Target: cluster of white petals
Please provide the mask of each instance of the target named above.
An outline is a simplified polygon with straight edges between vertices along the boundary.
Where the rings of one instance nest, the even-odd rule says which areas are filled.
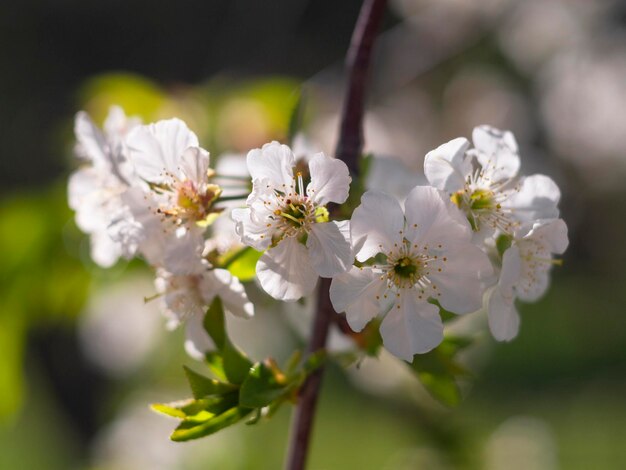
[[[396,199],[382,192],[370,191],[364,194],[360,205],[354,212],[351,222],[352,239],[358,249],[355,257],[362,265],[334,278],[330,293],[332,303],[338,312],[345,311],[347,321],[353,330],[360,332],[371,319],[387,311],[380,328],[384,346],[396,356],[411,361],[414,354],[428,352],[443,340],[443,327],[438,307],[428,300],[437,300],[442,307],[457,314],[472,312],[481,308],[485,282],[492,274],[492,268],[486,254],[471,242],[472,235],[469,225],[458,210],[434,187],[418,186],[411,191],[405,203],[404,211]]]
[[[254,310],[240,281],[217,262],[226,254],[252,248],[263,253],[255,266],[259,285],[275,299],[292,302],[312,294],[319,277],[331,278],[330,299],[336,311],[345,314],[349,326],[358,333],[379,316],[382,342],[391,353],[410,362],[414,355],[430,351],[441,343],[445,332],[439,309],[463,315],[486,308],[492,333],[499,340],[511,340],[520,328],[515,300],[535,301],[547,290],[551,266],[560,262],[552,257],[563,253],[568,245],[567,226],[558,216],[559,188],[545,175],[519,176],[520,162],[517,144],[512,133],[485,126],[474,128],[472,141],[459,137],[426,154],[423,170],[429,185],[414,187],[404,201],[376,188],[365,192],[350,221],[333,221],[327,205],[344,203],[348,199],[351,177],[345,162],[310,150],[308,144],[297,150],[273,141],[243,156],[225,157],[219,175],[209,167],[209,153],[200,147],[197,136],[178,118],[145,125],[126,117],[121,109],[113,108],[101,132],[84,112],[77,115],[75,128],[79,154],[87,163],[70,178],[69,197],[79,227],[91,235],[92,257],[100,266],[111,266],[121,256],[141,255],[157,272],[157,293],[172,327],[187,322],[187,351],[198,358],[214,346],[202,326],[205,310],[218,295],[229,312],[238,317],[251,317]],[[253,187],[243,206],[232,201],[246,196],[250,179]]]
[[[354,260],[349,239],[349,231],[347,222],[329,221],[326,206],[329,202],[341,204],[347,199],[351,179],[345,162],[317,153],[308,160],[307,176],[303,171],[294,171],[296,160],[292,151],[288,146],[273,142],[249,152],[247,156],[247,164],[253,183],[253,189],[247,200],[247,207],[233,210],[232,217],[236,224],[236,230],[243,243],[261,251],[266,250],[257,264],[256,270],[259,282],[265,291],[273,297],[285,301],[294,301],[313,292],[318,276],[332,277],[350,268]],[[305,186],[305,178],[311,181]]]
[[[457,138],[426,154],[424,165],[425,175],[431,185],[445,192],[466,217],[474,232],[474,242],[496,260],[494,267],[500,274],[492,281],[496,284],[490,291],[488,309],[489,323],[493,336],[499,340],[510,340],[518,334],[519,319],[514,302],[516,298],[525,301],[536,301],[548,288],[550,267],[559,262],[552,260],[552,254],[562,254],[568,245],[567,226],[559,217],[558,203],[560,199],[560,190],[550,177],[539,174],[519,178],[520,160],[517,143],[512,133],[487,126],[479,126],[472,131],[473,148],[466,138]],[[495,253],[497,239],[502,239],[511,245],[504,253]]]
[[[192,343],[196,340],[206,346],[202,322],[206,309],[217,295],[221,298],[226,309],[236,316],[249,317],[254,311],[239,280],[223,269],[217,269],[205,258],[207,228],[225,209],[219,205],[222,188],[212,182],[215,172],[209,168],[209,153],[200,147],[197,136],[180,119],[169,119],[142,126],[137,119],[127,119],[120,107],[112,107],[103,132],[97,128],[85,112],[78,113],[75,123],[78,154],[88,163],[71,176],[68,190],[70,205],[76,212],[77,225],[91,236],[92,257],[96,263],[104,267],[112,266],[122,254],[128,258],[139,254],[157,271],[156,288],[172,327],[187,320],[188,339]]]

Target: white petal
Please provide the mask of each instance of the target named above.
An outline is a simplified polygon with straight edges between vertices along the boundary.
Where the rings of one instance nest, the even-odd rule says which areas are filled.
[[[267,222],[250,208],[236,208],[231,211],[231,217],[235,224],[235,232],[239,236],[242,243],[252,247],[258,251],[262,251],[268,248],[271,243],[271,234],[268,230],[267,226]]]
[[[518,146],[512,133],[508,131],[503,131],[489,126],[484,125],[474,128],[472,136],[473,141],[477,158],[483,169],[483,174],[489,178],[494,183],[502,180],[509,179],[517,175],[520,165],[520,161],[518,153]]]
[[[502,205],[504,207],[513,209],[515,216],[522,221],[530,221],[538,219],[556,218],[559,214],[557,206],[560,199],[560,190],[554,181],[545,175],[537,174],[522,179],[519,191],[512,194]]]
[[[185,328],[186,338],[184,346],[187,353],[193,358],[197,360],[204,360],[206,353],[216,349],[215,344],[206,331],[203,324],[204,314],[200,315],[192,315],[187,321]]]
[[[466,156],[466,152],[469,145],[468,139],[463,138],[456,138],[427,153],[424,162],[424,173],[430,184],[436,188],[451,193],[458,191],[464,187],[466,177],[471,173],[471,157]]]
[[[254,306],[248,299],[244,288],[239,279],[231,275],[227,270],[221,269],[215,269],[207,272],[204,278],[206,283],[213,284],[213,290],[217,296],[219,296],[223,302],[224,308],[232,314],[239,317],[246,318],[250,317],[254,315]]]
[[[513,245],[503,253],[502,266],[498,283],[499,288],[507,295],[512,295],[512,289],[519,281],[522,274],[522,260],[520,256],[519,246]]]
[[[341,160],[325,156],[323,153],[318,153],[309,161],[309,167],[311,180],[306,190],[308,196],[315,202],[321,205],[325,205],[329,202],[341,204],[347,200],[351,179],[347,165]]]
[[[132,130],[128,135],[126,140],[130,159],[134,165],[138,175],[145,180],[156,183],[163,182],[167,177],[164,172],[179,174],[180,160],[186,150],[191,147],[199,147],[197,136],[179,119],[164,120],[148,125],[140,126]]]
[[[437,264],[442,268],[441,272],[430,272],[428,277],[438,289],[433,289],[441,295],[435,297],[445,309],[458,314],[463,314],[473,312],[481,308],[485,289],[485,280],[492,275],[493,269],[487,256],[480,248],[468,243],[464,245],[456,246],[445,254],[447,261]]]
[[[203,149],[198,147],[190,147],[184,151],[180,161],[180,168],[186,179],[199,183],[203,183],[207,181],[207,171],[209,167],[209,153]]]
[[[518,334],[520,319],[512,297],[504,297],[499,289],[495,288],[490,296],[488,311],[488,321],[491,332],[495,339],[499,341],[510,341]]]
[[[75,134],[79,147],[80,152],[94,164],[104,166],[109,164],[109,147],[105,137],[102,132],[93,122],[86,112],[82,111],[76,114],[74,129]]]
[[[535,240],[542,244],[550,253],[561,254],[567,249],[569,243],[567,226],[562,219],[555,219],[557,220],[544,221],[540,221],[534,225],[532,230],[526,238],[530,238]]]
[[[410,192],[405,204],[406,227],[404,235],[408,240],[421,246],[426,244],[435,246],[442,245],[445,250],[457,244],[467,242],[471,236],[471,230],[465,216],[448,199],[444,197],[442,192],[430,186],[417,186]]]
[[[293,168],[295,165],[295,159],[293,153],[289,147],[275,141],[266,144],[260,149],[255,149],[250,151],[246,158],[248,169],[253,180],[268,179],[275,188],[280,190],[284,187],[288,187],[293,184]]]
[[[258,262],[256,268],[257,276],[262,287],[268,294],[277,299],[289,302],[294,301],[311,293],[315,287],[318,276],[311,265],[306,247],[297,241],[296,237],[290,237],[283,240],[275,247],[268,249]]]
[[[400,159],[374,156],[370,162],[365,185],[367,190],[376,190],[384,192],[396,198],[400,201],[404,201],[412,189],[417,185],[427,184],[423,175],[409,168]]]
[[[418,301],[413,293],[404,291],[384,319],[380,327],[380,331],[385,348],[396,356],[409,362],[413,360],[414,355],[428,352],[440,344],[443,338],[443,324],[439,314],[439,310],[436,306],[424,301]]]
[[[379,314],[381,310],[380,299],[387,288],[386,281],[380,279],[381,275],[366,268],[361,269],[354,267],[349,271],[341,274],[333,278],[330,289],[330,298],[336,313],[345,312],[347,321],[353,331],[360,332],[370,320]]]
[[[91,250],[91,257],[95,263],[104,268],[110,267],[114,265],[122,254],[120,244],[113,241],[106,231],[99,231],[91,234],[90,240]]]
[[[159,262],[151,264],[156,264],[174,274],[190,274],[200,272],[205,268],[201,258],[202,251],[204,247],[204,239],[202,231],[198,229],[188,230],[183,229],[174,233],[168,234],[162,238],[163,245],[161,259],[158,259]]]
[[[535,302],[545,294],[549,286],[549,275],[548,271],[543,270],[541,271],[535,271],[532,277],[526,276],[522,277],[516,286],[516,293],[518,298],[526,302]]]
[[[345,236],[335,222],[330,222],[326,223],[317,223],[312,225],[311,230],[308,235],[306,246],[308,248],[311,264],[316,272],[322,277],[332,277],[340,273],[347,271],[353,264],[354,258],[349,240]]]
[[[351,236],[353,245],[357,251],[356,258],[360,261],[365,261],[380,252],[386,251],[393,247],[395,243],[401,244],[402,240],[401,230],[404,226],[404,217],[402,209],[398,201],[394,198],[382,192],[376,191],[368,191],[361,197],[361,204],[354,210],[351,220]]]

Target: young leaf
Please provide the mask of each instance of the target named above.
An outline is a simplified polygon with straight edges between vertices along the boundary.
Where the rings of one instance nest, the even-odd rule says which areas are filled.
[[[205,329],[214,342],[218,350],[222,350],[227,339],[226,335],[224,313],[222,302],[220,298],[216,296],[208,309],[203,321],[203,325]]]
[[[183,366],[186,376],[195,399],[200,399],[210,395],[220,395],[231,391],[236,390],[236,386],[213,379],[209,378],[197,373],[186,366]]]
[[[170,436],[171,440],[179,442],[195,439],[209,435],[234,424],[246,417],[253,410],[239,407],[234,407],[218,415],[214,416],[203,422],[199,423],[191,421],[183,421]]]
[[[226,260],[224,266],[231,274],[243,282],[249,281],[255,278],[256,274],[256,265],[263,253],[246,246]]]
[[[266,406],[278,398],[285,392],[286,378],[278,369],[266,361],[254,364],[249,374],[243,383],[240,390],[239,400],[240,406],[251,408],[258,408]]]
[[[445,405],[452,407],[457,405],[461,402],[462,394],[457,382],[457,378],[469,375],[467,371],[454,360],[457,353],[472,343],[470,338],[448,337],[436,348],[428,353],[424,354],[416,355],[410,366],[416,374],[424,386],[433,397]]]
[[[242,351],[232,344],[227,337],[222,352],[224,371],[229,382],[236,384],[242,384],[248,375],[253,364]]]

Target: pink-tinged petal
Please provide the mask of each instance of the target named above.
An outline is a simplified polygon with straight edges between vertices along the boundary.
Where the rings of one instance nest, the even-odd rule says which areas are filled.
[[[413,292],[403,291],[392,308],[385,317],[380,327],[380,331],[385,348],[396,356],[409,362],[413,360],[414,355],[428,352],[440,344],[443,339],[443,324],[439,314],[439,310],[436,306],[424,301],[417,300]]]
[[[201,257],[204,246],[204,241],[203,232],[198,229],[187,230],[179,229],[178,231],[167,235],[162,238],[163,245],[161,259],[156,259],[161,262],[156,264],[164,268],[171,273],[181,275],[202,272],[205,268]]]
[[[520,183],[519,190],[511,195],[507,200],[502,203],[503,207],[512,209],[515,217],[524,222],[540,219],[545,219],[556,218],[559,214],[558,205],[560,198],[560,190],[554,181],[546,175],[537,174],[522,179]]]
[[[109,150],[109,146],[103,133],[93,122],[86,112],[82,111],[76,114],[74,126],[74,130],[78,145],[79,154],[87,159],[97,166],[108,166],[110,163],[108,154]]]
[[[345,312],[347,321],[353,331],[358,332],[362,330],[368,322],[379,314],[381,310],[380,300],[387,288],[386,280],[382,279],[380,274],[374,272],[370,269],[353,267],[350,271],[341,274],[333,278],[330,289],[330,298],[334,308],[338,313]]]
[[[429,186],[417,186],[410,192],[405,204],[406,227],[404,235],[410,242],[417,244],[421,247],[425,245],[435,248],[441,245],[444,250],[460,243],[466,243],[471,238],[471,230],[466,218],[444,195],[441,191]]]
[[[239,279],[231,275],[227,270],[221,269],[215,269],[207,272],[204,276],[204,280],[200,287],[202,290],[213,290],[215,294],[220,297],[226,310],[236,316],[243,318],[248,318],[254,315],[254,306],[248,299],[247,295],[244,288]]]
[[[184,151],[180,161],[180,169],[185,178],[197,183],[203,183],[207,181],[207,173],[209,166],[209,159],[210,161],[209,153],[203,149],[198,147],[190,147]]]
[[[275,141],[273,142],[266,144],[260,149],[251,150],[246,157],[247,166],[250,174],[253,180],[268,179],[272,186],[278,190],[282,190],[293,186],[293,168],[295,165],[295,158],[290,148]]]
[[[517,143],[512,133],[508,131],[503,131],[489,126],[483,125],[478,127],[474,128],[472,136],[476,156],[483,169],[483,177],[493,183],[515,177],[520,169],[520,162]]]
[[[167,180],[166,172],[179,176],[181,159],[187,148],[199,146],[197,136],[179,119],[175,119],[164,120],[148,125],[140,126],[132,130],[128,135],[126,141],[130,160],[134,164],[137,175],[149,182],[159,183]]]
[[[263,289],[274,298],[288,302],[293,302],[311,293],[315,287],[318,277],[310,263],[306,247],[297,241],[296,237],[290,237],[279,242],[277,246],[269,249],[265,252],[258,262],[256,268],[257,277]]]
[[[438,189],[453,193],[463,188],[467,177],[472,172],[471,158],[466,155],[469,144],[468,140],[464,138],[456,138],[427,153],[424,162],[424,172],[427,179],[431,185]]]
[[[481,308],[483,304],[483,296],[486,286],[486,280],[492,275],[493,269],[487,256],[480,248],[468,243],[463,245],[456,246],[445,254],[446,262],[441,257],[439,262],[429,267],[428,277],[432,282],[434,292],[439,294],[434,295],[443,308],[457,314],[463,314],[473,312]]]
[[[495,339],[499,341],[509,341],[517,336],[519,329],[520,318],[514,304],[514,298],[509,296],[503,296],[501,291],[496,287],[491,294],[489,299],[488,316],[488,321],[490,330]]]
[[[402,232],[404,225],[404,217],[402,209],[398,201],[394,198],[382,192],[376,191],[368,191],[361,197],[361,204],[354,210],[351,222],[351,238],[356,251],[356,258],[360,261],[365,261],[380,252],[386,252],[394,247],[394,245],[402,243]]]
[[[322,205],[332,202],[340,204],[346,201],[348,196],[351,179],[347,165],[343,161],[326,156],[322,153],[318,153],[312,157],[309,163],[309,167],[311,179],[306,191],[308,196],[316,203]]]
[[[326,223],[316,223],[311,226],[311,230],[308,235],[306,246],[308,248],[311,264],[316,272],[322,277],[332,277],[340,273],[347,271],[353,264],[354,258],[349,240],[334,221]]]

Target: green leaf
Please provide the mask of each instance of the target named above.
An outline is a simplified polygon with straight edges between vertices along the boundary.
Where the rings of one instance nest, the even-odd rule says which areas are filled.
[[[258,408],[266,406],[281,396],[285,392],[287,383],[286,378],[282,372],[277,368],[273,362],[266,360],[253,366],[249,374],[243,383],[240,390],[239,400],[240,406],[251,408]]]
[[[213,340],[221,358],[221,364],[224,374],[228,381],[234,384],[240,384],[244,381],[248,374],[252,363],[243,352],[242,352],[231,342],[226,333],[225,327],[224,312],[221,299],[216,296],[209,308],[204,319],[204,326],[207,332]],[[215,353],[211,355],[207,355],[207,361],[212,361],[214,366],[220,362]]]
[[[471,344],[472,340],[468,338],[456,337],[447,337],[438,347],[428,353],[415,356],[410,366],[416,374],[424,386],[432,396],[443,404],[451,407],[456,406],[462,401],[462,395],[457,380],[462,377],[466,377],[470,375],[463,367],[454,360],[456,355],[462,350]]]
[[[256,277],[256,265],[263,253],[255,250],[249,247],[247,247],[240,250],[225,261],[224,266],[233,276],[237,277],[240,281],[245,282],[252,280]]]
[[[242,352],[227,339],[226,344],[222,352],[223,356],[224,371],[229,382],[236,384],[241,384],[247,377],[253,364]]]
[[[502,259],[504,253],[511,245],[513,240],[511,236],[504,234],[502,234],[496,238],[496,247],[499,254]]]
[[[238,401],[238,391],[232,391],[225,394],[213,396],[201,399],[189,399],[166,403],[151,404],[151,408],[155,411],[169,416],[181,419],[197,421],[204,421],[212,416],[220,414],[237,405]]]
[[[218,351],[209,351],[205,353],[205,357],[206,363],[209,368],[216,378],[222,381],[228,381],[224,370],[223,359],[221,355]]]
[[[221,382],[217,380],[209,378],[197,373],[184,365],[183,368],[195,399],[200,399],[210,395],[219,395],[236,390],[237,387],[231,384]]]
[[[203,321],[203,325],[205,329],[214,342],[218,350],[223,349],[227,339],[226,335],[224,313],[222,302],[220,298],[216,296],[208,309]]]
[[[298,133],[302,129],[303,125],[304,117],[304,112],[306,100],[306,94],[304,90],[300,88],[297,101],[290,115],[288,127],[288,142],[291,147],[295,138]]]
[[[252,412],[252,410],[239,407],[234,407],[218,415],[214,416],[203,422],[198,423],[193,421],[183,421],[170,436],[171,440],[178,442],[186,441],[203,437],[212,434],[238,422]]]

